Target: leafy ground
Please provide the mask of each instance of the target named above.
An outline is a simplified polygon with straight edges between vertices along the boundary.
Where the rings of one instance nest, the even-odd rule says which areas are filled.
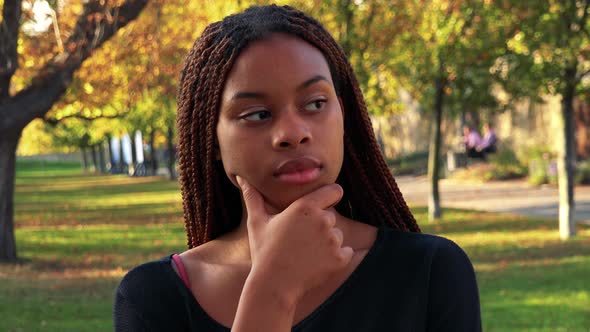
[[[78,164],[24,163],[17,164],[16,215],[16,232],[19,256],[24,260],[19,265],[0,265],[0,331],[112,331],[112,299],[117,282],[129,268],[145,261],[162,257],[168,253],[182,251],[185,247],[181,200],[177,184],[158,177],[134,178],[123,176],[102,176],[83,174]],[[559,240],[555,221],[506,215],[457,210],[445,210],[445,221],[428,225],[426,208],[412,207],[424,231],[449,237],[461,245],[470,256],[476,268],[480,289],[484,331],[590,331],[590,228],[580,226],[578,236],[573,240],[564,243]]]

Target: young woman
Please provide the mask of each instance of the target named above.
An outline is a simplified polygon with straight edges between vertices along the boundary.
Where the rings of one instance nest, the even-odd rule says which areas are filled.
[[[179,165],[189,250],[135,268],[124,277],[117,291],[114,315],[116,330],[224,331],[481,331],[478,292],[473,268],[467,256],[456,244],[444,238],[421,234],[378,148],[359,86],[342,50],[318,22],[293,8],[273,6],[251,8],[207,27],[190,52],[183,71],[178,99]]]

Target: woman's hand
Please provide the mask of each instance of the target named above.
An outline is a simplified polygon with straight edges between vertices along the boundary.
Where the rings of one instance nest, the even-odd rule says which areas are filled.
[[[297,303],[304,293],[324,281],[334,272],[345,267],[352,260],[353,250],[349,247],[342,247],[343,239],[342,231],[335,227],[336,219],[335,211],[331,208],[342,199],[343,192],[341,187],[337,184],[326,185],[300,198],[279,214],[269,215],[266,210],[263,196],[242,178],[237,178],[241,187],[247,211],[247,225],[252,263],[252,267],[249,277],[264,281],[265,286],[287,303]]]

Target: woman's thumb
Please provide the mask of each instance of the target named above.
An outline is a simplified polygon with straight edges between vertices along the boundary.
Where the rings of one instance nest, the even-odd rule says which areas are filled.
[[[241,189],[244,202],[248,215],[248,223],[254,222],[258,220],[266,220],[268,217],[264,205],[264,200],[261,194],[244,179],[240,176],[236,176],[236,179]]]

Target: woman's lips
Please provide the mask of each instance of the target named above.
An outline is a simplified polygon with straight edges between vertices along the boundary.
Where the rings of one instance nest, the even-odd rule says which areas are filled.
[[[311,182],[315,180],[319,177],[320,172],[320,168],[314,168],[310,169],[288,173],[283,173],[278,175],[278,179],[281,181],[292,184],[305,184]]]
[[[287,160],[280,164],[274,174],[280,181],[292,184],[303,184],[311,182],[315,180],[319,177],[322,166],[315,158],[307,157],[301,157],[295,159]]]

